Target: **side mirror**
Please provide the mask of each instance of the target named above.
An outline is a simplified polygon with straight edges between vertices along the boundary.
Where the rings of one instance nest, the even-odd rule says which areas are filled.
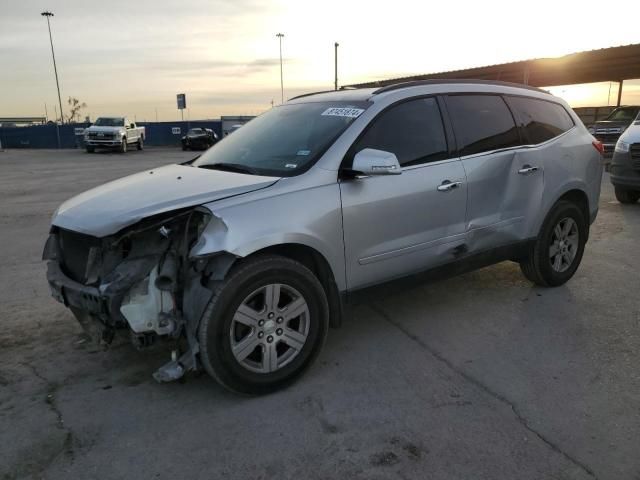
[[[369,176],[378,175],[396,175],[402,173],[401,167],[395,154],[390,152],[370,148],[366,148],[356,154],[353,161],[353,165],[351,170],[360,174]]]

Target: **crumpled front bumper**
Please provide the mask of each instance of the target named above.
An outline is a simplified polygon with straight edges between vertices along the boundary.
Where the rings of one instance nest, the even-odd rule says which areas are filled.
[[[70,278],[65,274],[57,260],[49,260],[47,264],[47,278],[51,292],[54,298],[68,307],[85,312],[99,319],[108,326],[118,327],[126,325],[127,321],[120,310],[124,297],[134,285],[149,275],[149,273],[157,263],[157,256],[149,256],[122,262],[99,286],[92,286],[84,285]]]
[[[47,262],[47,278],[52,295],[55,299],[68,307],[73,307],[101,317],[108,316],[113,307],[113,297],[102,295],[98,288],[84,285],[73,280],[65,275],[57,261],[51,261]]]

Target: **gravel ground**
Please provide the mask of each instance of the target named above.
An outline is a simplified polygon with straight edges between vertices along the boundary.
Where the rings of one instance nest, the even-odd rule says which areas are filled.
[[[343,328],[331,331],[318,363],[290,389],[262,398],[243,398],[227,393],[205,375],[189,377],[185,383],[156,384],[150,374],[169,358],[165,351],[137,352],[125,342],[104,351],[81,341],[81,330],[70,313],[50,297],[40,256],[54,209],[66,198],[101,183],[143,169],[190,158],[194,153],[150,148],[143,152],[87,155],[79,151],[0,151],[0,298],[2,326],[0,342],[0,478],[95,479],[150,478],[198,478],[507,479],[640,479],[640,306],[637,290],[640,279],[640,205],[622,206],[614,198],[606,176],[598,216],[580,268],[570,283],[555,289],[533,288],[521,275],[517,265],[507,262],[444,281],[379,293],[350,308]]]

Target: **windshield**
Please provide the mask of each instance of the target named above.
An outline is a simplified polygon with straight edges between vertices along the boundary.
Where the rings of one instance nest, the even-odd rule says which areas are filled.
[[[310,168],[342,132],[370,105],[366,102],[317,102],[313,103],[289,104],[276,107],[249,122],[239,129],[219,142],[200,157],[193,165],[197,167],[211,168],[217,164],[233,165],[259,175],[276,176],[292,176],[300,174]]]
[[[608,116],[606,120],[626,122],[632,122],[637,116],[640,109],[637,106],[632,108],[619,108],[615,110]]]
[[[120,117],[100,117],[95,121],[94,125],[99,126],[110,126],[115,127],[124,126],[124,118]]]

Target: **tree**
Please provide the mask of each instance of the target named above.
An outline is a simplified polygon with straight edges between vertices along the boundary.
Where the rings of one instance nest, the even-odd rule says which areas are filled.
[[[80,118],[80,111],[85,108],[87,108],[87,104],[83,102],[81,103],[77,98],[73,97],[68,97],[68,103],[70,107],[69,119],[69,123],[77,122]]]

